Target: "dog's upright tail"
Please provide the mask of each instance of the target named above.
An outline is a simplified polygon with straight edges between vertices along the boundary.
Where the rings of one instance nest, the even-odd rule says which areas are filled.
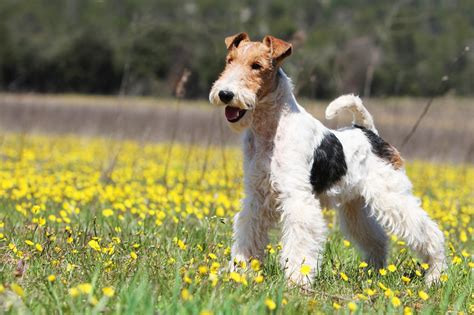
[[[350,111],[353,115],[353,124],[359,125],[368,129],[378,135],[378,131],[375,127],[372,116],[364,106],[360,98],[352,94],[348,94],[339,97],[330,103],[326,109],[325,115],[326,119],[330,120],[334,118],[344,111]]]

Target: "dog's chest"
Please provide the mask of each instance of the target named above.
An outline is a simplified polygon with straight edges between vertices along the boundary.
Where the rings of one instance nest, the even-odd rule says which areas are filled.
[[[254,145],[251,156],[248,162],[246,176],[246,183],[247,189],[251,190],[258,199],[262,207],[262,210],[267,211],[269,216],[277,216],[276,210],[278,207],[278,192],[273,179],[274,177],[272,173],[272,165],[274,162],[274,147],[272,143],[260,143],[256,142]]]

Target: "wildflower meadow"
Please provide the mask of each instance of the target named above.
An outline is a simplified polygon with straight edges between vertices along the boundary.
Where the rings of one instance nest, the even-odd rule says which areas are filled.
[[[423,206],[442,228],[446,238],[449,268],[442,276],[439,285],[427,287],[422,276],[430,266],[423,263],[408,250],[402,239],[391,236],[391,249],[387,267],[374,271],[360,257],[353,244],[339,232],[334,210],[326,210],[325,215],[330,229],[324,255],[324,262],[311,290],[288,286],[278,262],[280,247],[277,231],[273,232],[265,261],[252,260],[233,273],[228,270],[232,232],[232,216],[239,210],[242,193],[241,153],[239,147],[219,147],[182,144],[159,144],[73,136],[46,136],[5,133],[0,140],[0,313],[41,314],[87,313],[148,314],[196,314],[335,313],[426,314],[435,313],[474,314],[473,269],[474,237],[474,167],[470,165],[451,165],[412,161],[407,164],[407,172],[413,182],[416,195],[421,198]],[[300,272],[304,275],[310,272],[309,266],[302,265]]]

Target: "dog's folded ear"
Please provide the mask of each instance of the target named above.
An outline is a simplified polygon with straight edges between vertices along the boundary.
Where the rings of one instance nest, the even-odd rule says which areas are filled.
[[[292,51],[292,45],[289,43],[269,35],[268,35],[264,37],[263,42],[266,46],[270,48],[272,57],[276,65],[280,65],[285,58],[291,55]]]
[[[242,32],[225,38],[225,43],[228,50],[229,50],[233,47],[238,47],[239,44],[243,41],[248,41],[250,40],[248,34],[244,32]]]

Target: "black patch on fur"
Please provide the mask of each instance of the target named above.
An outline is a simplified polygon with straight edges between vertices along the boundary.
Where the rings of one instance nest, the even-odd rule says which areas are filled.
[[[354,125],[354,127],[362,130],[369,141],[372,147],[372,152],[381,158],[391,163],[393,162],[394,153],[399,154],[394,147],[385,141],[380,137],[372,131],[362,126]]]
[[[347,166],[342,144],[332,132],[328,132],[324,137],[319,146],[314,150],[314,159],[311,171],[310,180],[311,183],[315,192],[319,194],[330,188],[346,174],[347,170]]]

